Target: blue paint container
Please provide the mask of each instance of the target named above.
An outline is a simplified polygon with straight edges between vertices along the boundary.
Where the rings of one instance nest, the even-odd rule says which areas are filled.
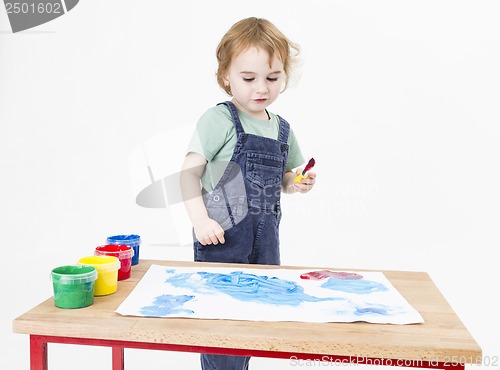
[[[141,242],[140,236],[133,234],[126,235],[116,235],[107,237],[107,244],[122,244],[130,246],[134,250],[134,254],[132,258],[132,265],[137,265],[139,262],[139,249]]]

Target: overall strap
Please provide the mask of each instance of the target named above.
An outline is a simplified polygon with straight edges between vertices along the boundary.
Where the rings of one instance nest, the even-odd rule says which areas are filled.
[[[278,141],[279,141],[286,144],[288,143],[288,139],[290,131],[290,126],[288,122],[280,116],[278,115],[280,121],[280,125],[278,137]]]
[[[236,106],[230,101],[224,101],[226,102],[219,103],[216,105],[220,105],[222,104],[226,105],[229,110],[231,114],[236,131],[238,136],[245,133],[241,123],[238,115]]]

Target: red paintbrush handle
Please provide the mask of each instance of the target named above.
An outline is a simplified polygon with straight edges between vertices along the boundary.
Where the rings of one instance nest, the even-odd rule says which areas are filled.
[[[315,162],[314,158],[311,158],[306,166],[302,172],[302,175],[306,175],[304,174],[311,169],[315,164]]]

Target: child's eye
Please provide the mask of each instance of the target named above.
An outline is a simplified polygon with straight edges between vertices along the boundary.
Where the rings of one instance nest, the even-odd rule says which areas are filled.
[[[267,80],[271,82],[274,82],[278,80],[278,78],[274,78],[268,77]]]
[[[244,78],[242,79],[246,82],[250,82],[254,80],[256,78]]]

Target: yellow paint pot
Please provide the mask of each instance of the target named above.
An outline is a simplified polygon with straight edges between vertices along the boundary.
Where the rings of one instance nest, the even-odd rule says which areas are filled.
[[[117,292],[118,272],[120,268],[120,261],[117,257],[111,256],[89,256],[81,258],[78,262],[79,265],[86,265],[93,266],[97,271],[98,276],[95,282],[94,293],[95,296],[99,296],[108,295]]]

